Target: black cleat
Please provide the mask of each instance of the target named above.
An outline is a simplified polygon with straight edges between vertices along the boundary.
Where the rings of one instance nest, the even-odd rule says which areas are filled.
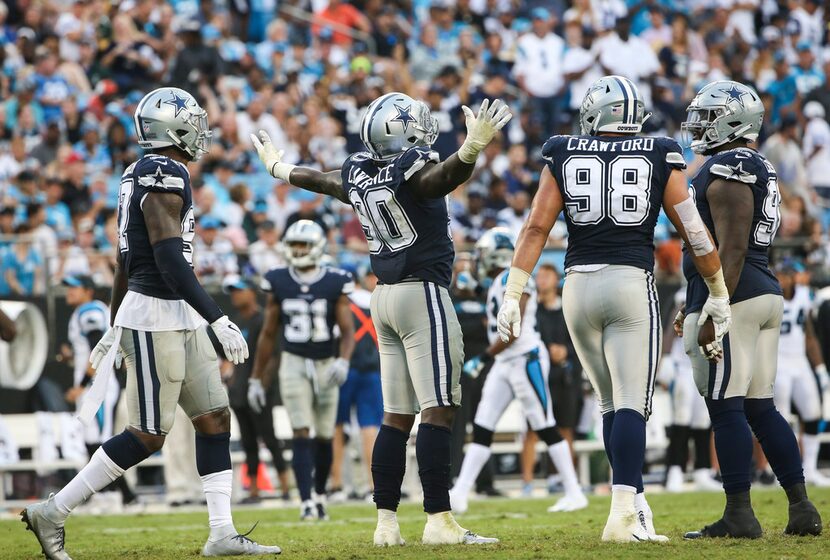
[[[810,500],[805,498],[804,500],[789,505],[789,520],[784,532],[786,535],[806,536],[810,535],[817,536],[821,534],[822,530],[822,523],[820,515],[815,507]]]
[[[762,528],[752,509],[732,510],[724,513],[723,517],[714,523],[706,526],[702,529],[698,531],[692,531],[685,534],[683,539],[714,538],[744,538],[753,539],[762,537]]]

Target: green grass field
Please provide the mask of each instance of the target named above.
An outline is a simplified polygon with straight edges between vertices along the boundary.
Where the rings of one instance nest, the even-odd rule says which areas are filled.
[[[654,494],[650,498],[658,531],[672,537],[668,544],[611,545],[600,542],[599,537],[606,519],[609,497],[593,497],[588,509],[568,514],[547,514],[550,499],[514,500],[505,499],[471,502],[470,512],[459,519],[463,526],[485,535],[500,537],[501,544],[481,547],[425,547],[419,544],[424,517],[418,505],[406,504],[399,513],[403,535],[408,542],[404,548],[376,549],[371,544],[375,518],[372,504],[331,507],[332,522],[324,523],[300,523],[295,509],[246,509],[235,512],[236,528],[245,530],[259,520],[259,525],[251,536],[260,542],[280,544],[285,558],[329,560],[376,558],[427,559],[481,558],[528,559],[556,558],[561,559],[727,559],[731,560],[830,559],[830,535],[813,538],[783,537],[782,531],[786,523],[786,499],[781,491],[761,490],[754,493],[754,508],[765,530],[764,538],[754,541],[683,541],[682,533],[714,520],[722,510],[723,498],[718,494]],[[206,513],[181,513],[161,515],[78,516],[67,523],[67,550],[75,560],[120,560],[197,558],[206,535]],[[42,558],[38,544],[19,521],[0,521],[0,558],[20,560]],[[827,521],[830,517],[830,490],[812,490],[813,500]]]

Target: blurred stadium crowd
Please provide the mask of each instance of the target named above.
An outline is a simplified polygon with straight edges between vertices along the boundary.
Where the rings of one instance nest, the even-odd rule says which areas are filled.
[[[197,2],[193,0],[9,0],[0,6],[0,259],[0,296],[38,294],[68,274],[91,274],[100,286],[111,282],[119,177],[140,154],[134,140],[132,114],[141,95],[161,84],[178,86],[194,93],[208,112],[215,138],[209,156],[191,166],[199,234],[194,263],[202,282],[220,284],[229,273],[262,273],[281,261],[277,244],[286,226],[303,216],[319,222],[328,233],[331,250],[341,263],[366,252],[362,229],[349,207],[274,181],[259,165],[248,136],[257,129],[266,130],[292,163],[336,169],[350,152],[361,150],[357,126],[368,103],[384,91],[399,90],[427,101],[442,127],[435,148],[444,158],[457,149],[463,130],[462,103],[475,107],[483,97],[506,99],[518,116],[480,158],[474,177],[449,200],[458,249],[468,248],[485,229],[500,224],[517,231],[526,217],[541,167],[540,148],[550,134],[574,132],[575,115],[588,84],[603,74],[622,74],[637,82],[653,114],[646,124],[647,133],[677,136],[692,92],[710,80],[730,78],[756,86],[768,108],[760,145],[776,167],[784,200],[780,244],[815,270],[826,269],[830,197],[830,51],[825,10],[820,0],[372,0],[238,0]],[[666,222],[659,235],[658,260],[662,276],[677,277],[680,249]],[[551,247],[563,247],[567,240],[564,224],[551,235]],[[691,174],[696,163],[690,151]]]

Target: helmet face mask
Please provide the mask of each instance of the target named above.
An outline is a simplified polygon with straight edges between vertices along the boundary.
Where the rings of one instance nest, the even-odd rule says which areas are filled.
[[[192,160],[197,160],[210,150],[212,131],[210,130],[206,112],[191,94],[178,88],[163,87],[149,93],[139,102],[134,117],[134,122],[139,145],[146,150],[157,150],[173,146],[182,151]]]
[[[322,228],[315,222],[308,220],[301,220],[289,226],[284,236],[281,245],[283,256],[288,264],[294,268],[303,269],[318,267],[323,259],[326,245],[326,239]]]
[[[721,80],[709,84],[700,90],[687,109],[687,120],[681,124],[681,129],[690,143],[691,149],[696,153],[706,155],[713,153],[717,147],[742,139],[748,142],[755,141],[761,128],[764,115],[764,108],[762,102],[753,89],[737,82]]]
[[[429,107],[424,103],[401,93],[394,92],[381,96],[369,105],[362,119],[360,130],[360,138],[367,150],[375,160],[387,160],[395,157],[409,148],[419,146],[431,146],[435,141],[439,133],[438,120],[431,115]]]

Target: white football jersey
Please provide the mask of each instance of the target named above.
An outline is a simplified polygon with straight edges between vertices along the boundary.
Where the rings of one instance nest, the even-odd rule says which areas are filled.
[[[788,300],[784,297],[783,313],[781,326],[778,357],[780,362],[806,359],[804,324],[811,310],[812,304],[810,289],[802,285],[797,285],[792,299]]]
[[[74,365],[74,385],[78,385],[84,377],[89,366],[89,359],[92,349],[87,337],[91,333],[97,331],[105,333],[109,327],[110,321],[110,314],[108,306],[99,300],[94,301],[83,304],[76,308],[70,317],[68,328],[68,339],[73,351]]]
[[[522,319],[522,328],[519,337],[508,347],[495,357],[496,361],[508,360],[524,354],[538,347],[541,343],[541,338],[538,332],[536,320],[537,304],[537,297],[534,279],[530,277],[523,292],[529,296]],[[488,339],[491,344],[498,340],[497,315],[504,298],[509,270],[505,270],[495,277],[488,291],[486,305],[486,312],[488,324]]]

